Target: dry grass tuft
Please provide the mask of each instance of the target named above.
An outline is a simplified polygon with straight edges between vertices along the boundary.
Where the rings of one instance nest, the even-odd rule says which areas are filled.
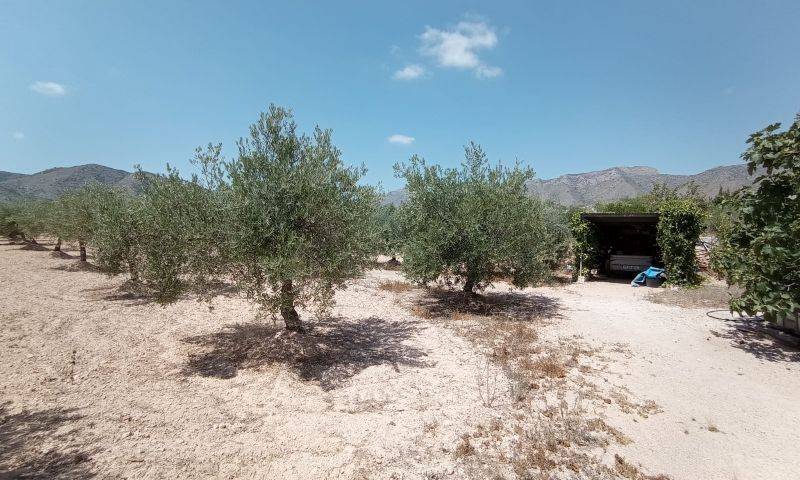
[[[387,291],[395,293],[404,293],[413,290],[414,288],[411,284],[401,281],[390,280],[381,282],[378,286],[379,290]]]
[[[553,378],[564,378],[567,374],[567,369],[564,363],[557,354],[551,353],[537,359],[532,364],[532,369],[537,372],[542,376]]]
[[[454,451],[454,457],[458,459],[468,457],[475,455],[475,449],[471,442],[468,433],[461,436],[461,440],[457,446]]]
[[[425,319],[430,319],[437,318],[429,310],[421,306],[413,305],[409,309],[412,314],[417,317]]]
[[[652,302],[666,305],[677,306],[684,308],[728,308],[730,298],[741,294],[741,290],[734,287],[729,287],[725,284],[716,283],[712,284],[707,284],[696,287],[671,289],[659,289],[647,295],[646,298]]]
[[[487,362],[480,386],[480,397],[484,406],[491,407],[498,405],[515,413],[487,426],[479,425],[462,438],[454,454],[473,478],[518,478],[543,479],[548,478],[661,480],[667,477],[649,477],[624,461],[611,467],[603,463],[596,452],[605,450],[613,443],[624,445],[631,443],[631,439],[605,422],[597,411],[612,403],[617,403],[623,411],[644,416],[660,411],[654,402],[634,403],[623,390],[607,393],[580,374],[598,371],[593,362],[604,360],[599,349],[590,347],[577,337],[561,338],[554,341],[540,338],[537,329],[541,322],[522,321],[499,312],[484,315],[457,310],[449,315],[454,321],[448,325],[487,354]],[[496,402],[507,387],[510,402]],[[495,378],[498,371],[504,373],[506,381]],[[574,403],[568,404],[566,398],[574,398]]]
[[[670,480],[669,476],[661,475],[652,476],[642,473],[639,468],[629,463],[619,455],[615,453],[615,460],[614,469],[619,475],[628,480]]]

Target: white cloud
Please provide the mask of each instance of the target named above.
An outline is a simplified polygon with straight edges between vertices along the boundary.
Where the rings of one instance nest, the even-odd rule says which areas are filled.
[[[17,131],[12,133],[12,137],[16,140],[21,140],[25,138],[25,136],[23,132]]]
[[[416,64],[411,64],[397,71],[393,74],[393,78],[397,80],[413,80],[418,79],[426,75],[426,71],[423,66]]]
[[[387,138],[388,142],[396,144],[409,145],[415,141],[415,138],[410,136],[399,134],[393,134]]]
[[[493,78],[502,75],[503,71],[502,69],[498,67],[481,65],[476,68],[476,75],[480,78]]]
[[[62,85],[58,83],[54,82],[44,81],[37,81],[29,86],[30,90],[48,96],[62,96],[66,94],[66,88]]]
[[[483,21],[461,21],[451,30],[440,30],[428,26],[420,36],[421,45],[420,52],[424,55],[434,58],[438,65],[442,67],[474,70],[477,76],[483,78],[490,78],[498,76],[503,72],[500,68],[486,65],[478,56],[478,52],[482,50],[492,50],[498,43],[498,38],[493,28]]]

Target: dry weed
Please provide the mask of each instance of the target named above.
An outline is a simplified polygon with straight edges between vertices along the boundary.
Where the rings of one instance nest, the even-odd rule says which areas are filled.
[[[724,284],[706,284],[697,287],[670,289],[659,289],[654,292],[650,293],[645,297],[650,301],[656,303],[681,307],[686,308],[727,308],[731,298],[741,294],[741,290],[734,287],[729,287]]]
[[[630,480],[670,480],[668,476],[660,475],[653,476],[642,473],[639,468],[629,463],[619,455],[615,453],[615,460],[614,469],[622,478]]]
[[[542,324],[517,320],[513,317],[495,312],[491,315],[455,310],[446,315],[454,321],[448,325],[488,355],[479,380],[479,396],[485,407],[497,406],[504,415],[503,421],[498,420],[487,426],[479,425],[462,437],[455,454],[465,471],[475,478],[513,478],[536,479],[565,478],[586,479],[609,479],[630,478],[638,480],[667,478],[645,476],[637,468],[625,463],[610,467],[602,462],[598,452],[605,451],[612,443],[625,445],[632,441],[621,432],[609,425],[595,412],[615,401],[624,411],[645,416],[660,411],[654,402],[635,403],[628,398],[627,392],[620,389],[612,391],[613,400],[599,387],[581,374],[601,371],[603,367],[596,367],[597,362],[607,361],[600,349],[590,347],[578,337],[563,338],[553,341],[541,339],[535,328]],[[506,383],[511,401],[503,404],[496,403],[499,383]],[[616,351],[628,353],[621,345],[615,345]]]
[[[406,282],[393,280],[383,281],[379,283],[378,288],[380,290],[387,291],[395,293],[404,293],[410,291],[414,289],[413,285]]]
[[[461,440],[457,446],[454,451],[454,457],[458,459],[467,457],[475,455],[475,449],[471,442],[468,433],[461,436]]]
[[[410,307],[410,312],[415,316],[425,319],[432,319],[436,317],[427,309],[420,306],[414,305]]]

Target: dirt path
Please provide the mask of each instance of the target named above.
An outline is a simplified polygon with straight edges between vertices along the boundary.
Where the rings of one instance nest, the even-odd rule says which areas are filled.
[[[558,325],[557,334],[578,334],[591,343],[620,342],[626,345],[630,353],[616,358],[620,361],[609,369],[609,380],[657,403],[663,412],[644,419],[612,412],[610,422],[634,441],[624,449],[628,458],[678,479],[797,479],[800,460],[800,352],[782,347],[769,339],[737,330],[740,323],[711,318],[707,309],[687,309],[656,304],[646,300],[648,289],[637,289],[621,284],[595,282],[571,285],[562,289],[536,289],[537,293],[550,294],[569,306]],[[731,319],[729,312],[710,312],[715,317]]]
[[[235,294],[220,295],[208,304],[188,298],[164,307],[126,290],[122,280],[76,269],[77,261],[0,244],[0,446],[0,471],[64,478],[94,474],[101,478],[465,478],[471,475],[457,452],[463,433],[508,421],[512,410],[502,405],[487,406],[481,391],[486,379],[486,357],[450,325],[413,315],[398,295],[378,288],[381,281],[401,279],[395,272],[373,271],[340,294],[330,318],[316,322],[311,334],[302,338],[286,334],[268,320],[258,322],[250,305]],[[592,380],[625,391],[603,415],[634,442],[615,448],[650,471],[667,473],[677,479],[792,478],[800,445],[795,441],[800,420],[798,371],[796,354],[736,338],[732,324],[705,317],[705,312],[657,305],[640,298],[642,293],[621,285],[587,284],[530,292],[552,302],[557,320],[541,332],[555,341],[576,335],[609,351],[607,364]],[[651,398],[664,411],[644,416],[623,411],[629,398],[634,407]],[[500,376],[495,389],[505,392],[510,379]]]

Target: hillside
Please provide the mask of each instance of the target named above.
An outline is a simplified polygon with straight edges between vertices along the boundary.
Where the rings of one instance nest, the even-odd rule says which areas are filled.
[[[692,182],[698,185],[702,193],[709,197],[715,196],[721,190],[735,190],[752,182],[752,177],[748,176],[746,166],[743,164],[717,167],[692,175],[680,175],[662,174],[656,168],[639,166],[629,167],[615,167],[603,170],[576,174],[569,174],[546,180],[534,179],[527,184],[530,194],[568,206],[579,205],[592,205],[598,202],[612,201],[647,193],[657,184],[662,183],[672,187],[680,187]],[[383,201],[387,204],[400,204],[406,199],[406,193],[404,188],[387,193]]]
[[[12,201],[24,198],[41,198],[52,199],[65,192],[76,189],[91,183],[98,183],[122,188],[133,191],[137,190],[137,182],[133,173],[96,164],[89,164],[71,167],[59,167],[28,175],[6,172],[0,172],[0,201]]]

